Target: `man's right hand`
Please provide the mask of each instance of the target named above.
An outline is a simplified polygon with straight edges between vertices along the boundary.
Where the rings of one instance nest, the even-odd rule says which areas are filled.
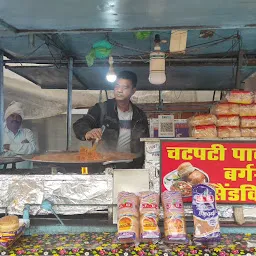
[[[24,140],[20,143],[25,144],[30,142],[26,139]]]
[[[102,136],[102,129],[100,128],[95,128],[97,129],[93,129],[85,134],[85,139],[89,141],[90,140],[94,140],[98,139],[100,140]]]

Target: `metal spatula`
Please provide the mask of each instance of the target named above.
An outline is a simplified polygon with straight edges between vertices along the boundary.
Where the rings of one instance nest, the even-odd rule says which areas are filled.
[[[96,150],[96,148],[99,142],[99,139],[96,139],[93,145],[92,150]],[[104,126],[106,125],[102,125],[101,130],[102,128],[102,135],[104,132],[106,127]]]

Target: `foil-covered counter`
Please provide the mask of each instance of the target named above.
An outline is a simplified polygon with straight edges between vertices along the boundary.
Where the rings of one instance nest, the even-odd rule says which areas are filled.
[[[42,202],[46,199],[53,203],[55,212],[59,214],[71,215],[72,214],[81,214],[109,208],[106,206],[112,204],[112,195],[113,179],[111,175],[63,175],[0,175],[0,191],[1,195],[0,200],[0,210],[3,214],[6,210],[10,214],[22,215],[24,207],[28,203],[31,207],[30,214],[34,215],[39,214],[48,214],[41,207]]]

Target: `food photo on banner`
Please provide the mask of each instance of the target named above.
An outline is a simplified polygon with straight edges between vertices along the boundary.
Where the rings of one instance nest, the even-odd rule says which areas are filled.
[[[218,203],[224,203],[255,204],[256,200],[256,150],[254,142],[232,141],[189,141],[161,140],[161,191],[180,191],[184,202],[192,202],[192,187],[199,184],[210,183],[216,188],[216,199]]]

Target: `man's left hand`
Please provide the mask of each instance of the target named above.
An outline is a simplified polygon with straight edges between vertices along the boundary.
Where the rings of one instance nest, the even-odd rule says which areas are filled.
[[[10,149],[10,144],[4,144],[3,147],[4,145],[4,150],[9,151]]]
[[[26,139],[21,142],[23,144],[28,143],[30,142]]]

